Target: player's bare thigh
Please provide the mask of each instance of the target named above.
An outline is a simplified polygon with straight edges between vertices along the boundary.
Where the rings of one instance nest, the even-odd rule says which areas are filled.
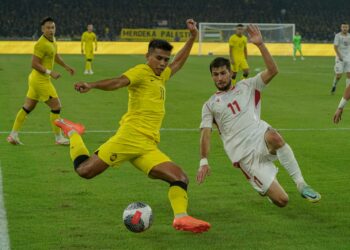
[[[51,98],[45,102],[50,108],[52,110],[60,110],[61,108],[61,103],[59,98]]]
[[[163,162],[153,167],[149,174],[149,177],[156,179],[161,179],[170,183],[177,181],[180,181],[185,183],[188,184],[189,182],[188,178],[182,169],[174,163],[172,162]]]
[[[280,207],[285,207],[288,203],[288,201],[289,199],[287,194],[283,188],[275,178],[274,180],[271,184],[266,194],[271,200],[274,204]]]
[[[283,138],[276,130],[272,128],[268,128],[268,129],[265,133],[264,138],[270,153],[274,155],[276,155],[276,151],[277,149],[282,147],[285,143],[284,139]]]
[[[23,106],[26,110],[31,111],[35,108],[37,103],[38,103],[38,101],[27,97],[26,96],[25,101]]]
[[[76,168],[76,171],[79,175],[80,176],[87,179],[90,179],[103,172],[109,167],[109,165],[103,161],[95,154],[94,154],[86,160],[80,164],[78,168]]]

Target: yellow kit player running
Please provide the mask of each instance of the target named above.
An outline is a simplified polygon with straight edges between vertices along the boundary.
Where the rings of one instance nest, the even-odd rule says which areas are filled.
[[[54,20],[50,17],[46,17],[41,22],[41,27],[43,34],[36,43],[34,49],[34,53],[32,57],[32,67],[33,69],[29,76],[28,81],[29,88],[27,94],[24,105],[18,112],[11,132],[7,139],[9,143],[16,145],[22,144],[18,136],[18,132],[23,124],[27,116],[36,106],[39,101],[45,102],[51,108],[50,119],[55,136],[56,144],[66,145],[69,144],[69,140],[62,135],[60,129],[55,126],[54,121],[60,117],[61,104],[54,86],[53,86],[50,78],[57,79],[61,76],[60,73],[53,71],[54,61],[63,67],[72,75],[74,74],[74,69],[64,63],[63,59],[57,53],[57,45],[54,37],[56,28]]]
[[[138,169],[143,172],[151,178],[164,180],[170,184],[168,195],[174,214],[173,227],[178,230],[183,230],[198,233],[209,230],[210,224],[204,221],[193,218],[187,214],[187,208],[188,202],[187,193],[188,179],[183,170],[166,155],[158,149],[157,145],[160,140],[160,130],[165,111],[165,99],[166,93],[165,84],[175,73],[181,69],[188,57],[198,33],[195,20],[190,19],[186,22],[191,35],[182,49],[178,52],[173,61],[169,64],[170,55],[173,47],[165,40],[152,40],[149,44],[146,56],[148,63],[138,65],[128,70],[119,77],[90,83],[80,82],[75,84],[75,89],[83,94],[94,88],[109,91],[128,86],[129,95],[128,110],[121,120],[119,130],[91,156],[80,135],[84,129],[79,125],[64,119],[58,119],[55,124],[60,127],[70,139],[71,146],[70,151],[71,158],[74,163],[75,170],[81,177],[89,179],[103,172],[110,166],[117,166],[126,161],[130,162]]]
[[[232,76],[233,83],[237,82],[236,81],[236,77],[239,70],[243,70],[243,78],[247,78],[249,74],[249,66],[247,62],[247,58],[248,54],[247,49],[247,37],[243,34],[244,32],[244,27],[241,23],[236,26],[236,33],[229,38],[229,50],[231,66],[231,69],[233,73]]]
[[[86,31],[82,34],[81,41],[81,50],[82,54],[85,54],[85,58],[86,60],[85,65],[85,69],[84,74],[93,74],[92,67],[92,61],[94,57],[94,50],[97,51],[97,39],[96,35],[93,31],[93,26],[94,25],[90,24],[87,27],[87,31]]]

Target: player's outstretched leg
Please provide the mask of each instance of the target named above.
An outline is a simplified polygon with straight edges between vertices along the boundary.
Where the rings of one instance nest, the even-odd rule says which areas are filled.
[[[209,230],[211,226],[209,223],[192,217],[187,214],[188,199],[187,192],[188,179],[187,177],[180,167],[179,167],[172,162],[164,162],[153,167],[149,174],[150,177],[167,181],[170,185],[168,195],[174,214],[173,226],[176,230],[189,231],[195,233],[201,233]]]

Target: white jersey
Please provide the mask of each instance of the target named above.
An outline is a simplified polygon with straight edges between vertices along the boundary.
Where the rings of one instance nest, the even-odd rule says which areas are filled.
[[[340,32],[336,34],[334,40],[334,45],[337,46],[338,50],[344,61],[350,62],[350,34],[348,33],[345,35],[344,35]],[[336,59],[340,59],[337,57],[336,55]]]
[[[226,152],[232,163],[238,162],[245,156],[252,152],[256,147],[256,143],[259,137],[263,136],[269,126],[270,125],[260,119],[260,109],[261,111],[260,94],[265,86],[260,73],[254,77],[242,80],[237,83],[236,86],[225,92],[217,92],[203,105],[202,112],[202,120],[200,128],[211,128],[214,122],[217,126]]]

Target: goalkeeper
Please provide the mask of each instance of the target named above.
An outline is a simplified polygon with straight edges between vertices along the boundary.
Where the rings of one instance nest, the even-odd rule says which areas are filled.
[[[293,60],[296,60],[296,52],[298,51],[301,57],[301,60],[305,60],[304,59],[301,48],[301,40],[302,38],[300,34],[298,33],[300,32],[296,32],[294,36],[293,37]]]

